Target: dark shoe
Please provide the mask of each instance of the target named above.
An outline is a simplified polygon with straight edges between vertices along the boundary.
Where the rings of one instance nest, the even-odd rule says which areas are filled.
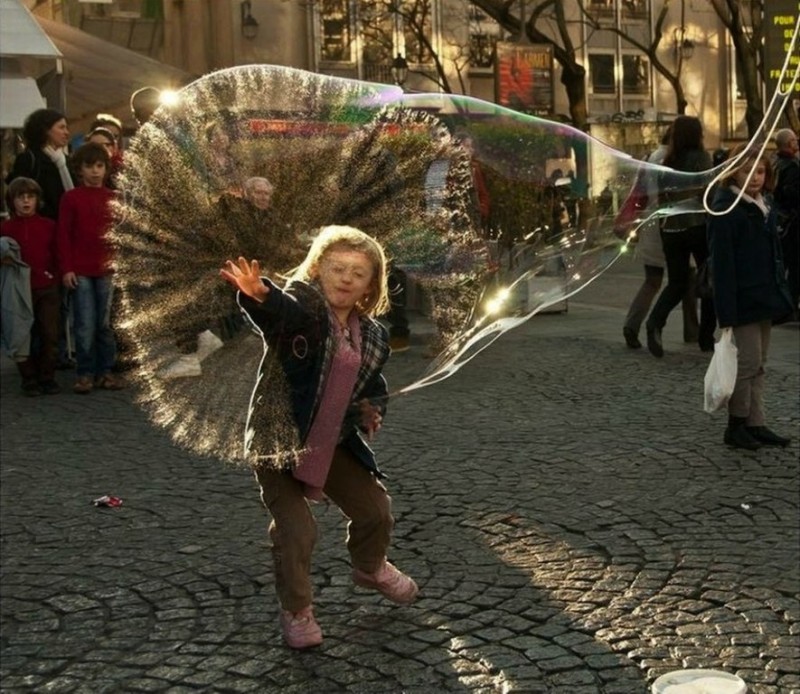
[[[48,380],[50,381],[45,381],[40,384],[40,388],[42,393],[46,395],[53,395],[58,394],[62,391],[60,387],[54,380]]]
[[[30,397],[35,397],[41,395],[42,393],[38,383],[35,381],[25,381],[22,385],[22,391],[25,396]]]
[[[661,329],[648,327],[646,328],[647,336],[647,345],[650,352],[653,356],[660,358],[664,356],[662,341]]]
[[[709,336],[702,336],[698,339],[698,343],[699,347],[702,352],[714,352],[714,340],[713,333]]]
[[[637,334],[633,329],[628,327],[623,327],[623,335],[626,343],[629,348],[634,349],[640,349],[642,346]]]
[[[783,437],[773,432],[765,426],[756,426],[754,427],[745,427],[750,436],[758,442],[764,445],[785,447],[789,445],[791,438]]]
[[[732,447],[748,450],[756,450],[761,447],[761,443],[752,436],[745,424],[746,418],[734,417],[731,416],[724,434],[724,443]]]

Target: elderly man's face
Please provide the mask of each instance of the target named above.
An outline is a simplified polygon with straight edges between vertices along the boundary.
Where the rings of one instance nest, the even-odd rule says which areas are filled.
[[[784,150],[793,156],[797,155],[799,150],[798,145],[798,140],[797,136],[792,136],[787,140],[785,145]]]
[[[247,196],[248,200],[256,207],[263,210],[269,209],[272,200],[273,188],[263,181],[255,181],[250,187]]]

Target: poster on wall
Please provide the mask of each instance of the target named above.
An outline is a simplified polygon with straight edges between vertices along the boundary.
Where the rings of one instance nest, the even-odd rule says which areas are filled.
[[[498,42],[496,48],[495,73],[495,100],[499,105],[532,115],[549,116],[554,113],[553,94],[553,53],[551,44],[519,44]]]
[[[765,2],[763,27],[764,37],[764,55],[765,71],[767,78],[768,98],[779,85],[782,92],[787,92],[791,85],[792,76],[800,61],[800,55],[796,51],[791,54],[787,70],[779,81],[786,57],[791,47],[791,42],[798,17],[798,0],[771,0],[770,4]],[[800,98],[800,80],[794,86],[794,99]]]

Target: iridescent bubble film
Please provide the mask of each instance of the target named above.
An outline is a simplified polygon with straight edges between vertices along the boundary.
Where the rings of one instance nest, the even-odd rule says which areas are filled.
[[[254,462],[244,454],[247,416],[258,373],[269,382],[269,416],[251,425],[267,429],[275,446],[258,454],[277,465],[292,464],[300,443],[288,410],[285,382],[260,337],[248,328],[235,302],[235,291],[218,276],[225,259],[240,257],[259,260],[264,272],[277,282],[303,259],[314,232],[329,223],[353,225],[381,241],[395,266],[407,274],[408,292],[429,337],[417,379],[390,384],[392,394],[407,393],[447,377],[503,333],[587,285],[629,248],[639,225],[648,218],[681,210],[702,210],[702,194],[715,173],[663,175],[664,171],[613,149],[572,127],[520,114],[473,98],[438,94],[405,94],[397,87],[338,79],[275,66],[247,66],[213,73],[182,89],[177,106],[161,108],[136,136],[126,155],[115,231],[117,283],[122,293],[122,330],[135,351],[140,398],[153,420],[189,449],[233,462]],[[653,196],[624,226],[614,219],[633,187],[647,177],[670,196]],[[657,144],[660,131],[649,136]]]

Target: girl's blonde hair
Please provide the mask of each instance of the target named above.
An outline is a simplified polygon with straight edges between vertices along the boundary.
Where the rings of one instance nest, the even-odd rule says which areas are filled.
[[[354,227],[339,225],[331,225],[322,228],[315,237],[306,258],[289,276],[289,280],[315,281],[319,276],[319,266],[326,254],[331,251],[354,251],[364,253],[370,260],[374,272],[369,293],[355,305],[357,310],[361,315],[377,316],[386,313],[389,308],[389,301],[387,261],[383,248],[376,240]]]
[[[752,156],[744,158],[735,169],[730,172],[721,182],[723,186],[728,187],[733,184],[736,184],[736,174],[743,170],[752,166],[754,161],[758,158],[758,163],[764,164],[765,170],[765,179],[763,189],[764,192],[770,192],[774,189],[775,179],[774,167],[765,151],[759,159],[757,153],[753,152]],[[739,143],[729,152],[728,159],[732,159],[748,148],[748,143]]]

